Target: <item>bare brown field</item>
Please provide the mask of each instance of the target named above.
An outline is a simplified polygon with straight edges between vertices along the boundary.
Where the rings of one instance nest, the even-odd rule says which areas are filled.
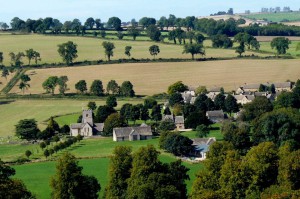
[[[16,73],[12,73],[11,75],[11,73],[6,77],[8,78],[5,78],[1,76],[2,72],[1,70],[0,73],[0,92],[2,90],[11,79],[15,74]]]
[[[300,21],[297,21],[293,22],[284,22],[283,24],[291,26],[300,26]]]
[[[186,84],[193,86],[204,85],[208,87],[223,86],[228,91],[235,89],[240,85],[247,83],[273,82],[286,81],[287,79],[296,80],[300,77],[300,60],[230,60],[228,61],[187,62],[179,63],[156,63],[134,64],[122,64],[104,65],[77,67],[55,68],[47,69],[31,70],[27,72],[31,78],[30,85],[32,86],[24,93],[40,94],[45,92],[42,87],[42,82],[50,76],[57,75],[55,76],[67,75],[69,79],[68,85],[70,89],[69,92],[76,92],[74,87],[75,83],[82,79],[86,80],[89,88],[93,79],[101,79],[105,88],[108,81],[114,79],[120,84],[126,80],[131,81],[137,94],[144,95],[150,95],[163,92],[166,92],[168,86],[173,83],[180,80]],[[21,93],[17,85],[10,91],[13,93]]]
[[[273,41],[271,40],[277,37],[279,36],[256,36],[257,40],[260,42],[268,42]],[[294,36],[287,36],[289,37],[285,37],[292,41],[300,41],[300,37]]]

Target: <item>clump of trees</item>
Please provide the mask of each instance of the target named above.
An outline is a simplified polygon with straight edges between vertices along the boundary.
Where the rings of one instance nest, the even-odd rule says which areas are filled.
[[[182,165],[181,161],[179,160],[175,162],[167,163],[162,163],[158,158],[159,153],[151,144],[146,147],[141,147],[137,152],[133,153],[130,147],[126,146],[117,146],[114,150],[113,155],[111,158],[109,181],[105,191],[104,198],[167,198],[182,199],[187,198],[187,191],[185,181],[189,179],[187,173],[189,169]]]

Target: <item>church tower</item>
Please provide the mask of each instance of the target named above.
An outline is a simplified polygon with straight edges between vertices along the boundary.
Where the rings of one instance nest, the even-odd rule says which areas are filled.
[[[93,114],[92,110],[83,110],[82,117],[82,123],[88,123],[93,126]]]

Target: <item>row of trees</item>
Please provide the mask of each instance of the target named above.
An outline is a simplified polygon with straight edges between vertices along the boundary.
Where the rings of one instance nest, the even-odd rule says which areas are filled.
[[[25,54],[24,52],[20,52],[16,53],[12,52],[9,53],[11,64],[11,66],[21,67],[24,63],[22,62],[22,58],[25,57],[28,59],[28,66],[30,66],[32,60],[34,60],[34,61],[37,66],[38,61],[41,61],[41,57],[40,53],[32,49],[27,49],[29,50],[25,50]],[[3,52],[0,52],[0,63],[2,66],[4,59]]]

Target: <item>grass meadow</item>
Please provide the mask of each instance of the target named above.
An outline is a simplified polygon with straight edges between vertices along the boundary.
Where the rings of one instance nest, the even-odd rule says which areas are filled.
[[[284,20],[293,21],[300,21],[300,12],[290,12],[288,13],[257,13],[246,15],[242,15],[245,17],[251,19],[257,19],[255,20],[263,19],[267,19],[269,21],[276,22],[280,22]]]
[[[56,63],[63,62],[57,51],[58,47],[58,44],[64,43],[68,41],[72,41],[77,44],[78,58],[74,61],[95,60],[106,60],[102,43],[104,41],[109,41],[107,39],[103,39],[90,37],[70,36],[57,36],[35,35],[14,35],[0,34],[0,39],[1,47],[0,51],[4,53],[4,65],[10,65],[10,58],[8,54],[11,52],[25,52],[25,50],[32,48],[40,53],[42,59],[41,63]],[[125,46],[132,46],[131,57],[138,59],[150,59],[154,58],[149,53],[149,47],[154,44],[158,45],[160,48],[160,52],[155,58],[191,58],[191,55],[187,54],[182,54],[183,49],[183,45],[174,45],[170,43],[157,43],[150,41],[144,41],[122,40],[112,39],[114,40],[109,40],[115,44],[114,55],[111,59],[123,59],[128,58],[124,53]],[[233,49],[217,49],[207,48],[206,53],[207,57],[236,57],[237,55]],[[210,41],[205,41],[204,46],[209,46]],[[23,63],[28,64],[28,60],[23,57]],[[253,54],[249,52],[248,54]]]
[[[1,100],[0,107],[0,137],[13,136],[14,134],[15,126],[19,120],[24,119],[29,119],[34,118],[38,123],[39,128],[44,129],[46,125],[42,123],[52,116],[59,115],[63,115],[73,113],[81,113],[82,108],[86,108],[87,103],[90,101],[96,101],[97,106],[106,104],[104,99],[95,100],[93,99],[77,100],[63,99],[49,99],[39,100],[31,99],[29,100]],[[133,103],[131,104],[143,103],[142,99],[133,99],[129,101],[124,100],[122,101],[118,101],[118,109],[125,103]],[[77,122],[77,118],[72,118],[72,120],[75,124]]]
[[[177,81],[182,81],[187,85],[196,87],[200,85],[204,85],[208,87],[222,86],[227,91],[235,90],[239,86],[246,83],[276,82],[290,80],[297,80],[300,76],[299,60],[295,59],[291,60],[282,59],[282,60],[251,60],[229,60],[219,61],[171,63],[133,63],[89,66],[79,67],[52,68],[48,69],[31,70],[27,71],[31,79],[29,89],[25,91],[25,94],[41,94],[45,92],[41,85],[50,76],[60,76],[64,75],[68,76],[69,81],[67,83],[70,90],[67,92],[76,92],[75,85],[80,79],[85,79],[89,88],[93,80],[98,79],[102,81],[105,89],[108,82],[113,79],[120,84],[127,79],[133,84],[136,94],[141,95],[151,95],[159,93],[166,92],[169,85]],[[15,93],[22,94],[17,85],[10,92]]]

